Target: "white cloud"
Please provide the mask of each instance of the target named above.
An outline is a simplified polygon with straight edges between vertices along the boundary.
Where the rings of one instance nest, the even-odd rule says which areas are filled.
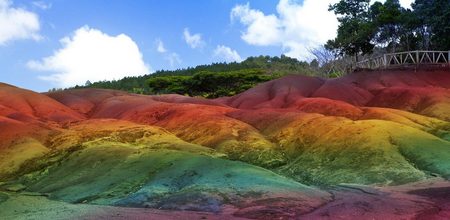
[[[38,15],[32,12],[19,8],[12,8],[12,2],[8,0],[0,0],[0,45],[3,45],[10,41],[21,39],[29,39],[38,40],[42,38],[38,33],[40,29],[40,24]]]
[[[244,5],[236,5],[231,11],[230,16],[232,21],[237,20],[246,28],[242,33],[241,37],[247,44],[258,46],[281,46],[287,56],[302,59],[306,59],[310,56],[307,48],[313,48],[321,44],[325,44],[327,40],[335,38],[338,25],[338,22],[333,12],[328,11],[329,5],[339,2],[339,0],[306,0],[302,1],[290,0],[280,0],[277,6],[277,14],[265,14],[261,11],[256,9],[252,9],[248,3]],[[400,0],[401,6],[409,8],[413,0]],[[383,2],[386,0],[379,0]]]
[[[182,61],[180,57],[177,53],[173,52],[168,54],[167,54],[165,58],[165,59],[169,61],[171,67],[173,67],[177,64],[180,64]]]
[[[236,52],[238,51],[233,50],[229,47],[222,45],[218,45],[214,51],[214,57],[216,57],[222,61],[229,62],[241,62],[242,60],[241,56]]]
[[[402,7],[411,9],[411,4],[415,1],[413,0],[400,0],[400,2],[399,0],[400,4]],[[373,4],[373,3],[378,1],[379,2],[385,3],[384,2],[386,1],[384,0],[371,0],[371,4]]]
[[[46,57],[39,61],[28,61],[27,66],[31,69],[41,71],[46,71],[53,72],[54,74],[40,77],[41,79],[51,81],[55,83],[59,86],[66,87],[84,84],[88,79],[92,82],[96,81],[118,79],[128,76],[135,76],[150,73],[149,67],[144,63],[142,55],[137,45],[131,38],[124,34],[114,36],[110,36],[98,30],[84,26],[75,31],[72,36],[61,39],[62,48],[54,52],[52,56]]]
[[[233,8],[231,14],[231,19],[239,18],[241,23],[246,26],[247,26],[247,30],[241,35],[242,39],[248,43],[253,45],[264,46],[278,44],[280,41],[281,32],[282,32],[279,20],[275,15],[265,15],[262,11],[250,9],[249,2],[245,5],[238,5]]]
[[[286,55],[301,59],[309,57],[308,48],[314,47],[320,44],[324,44],[326,41],[335,37],[338,24],[336,17],[333,13],[328,11],[329,5],[338,2],[338,0],[304,0],[302,4],[291,0],[280,0],[277,6],[277,15],[273,14],[267,15],[258,10],[250,8],[250,4],[242,5],[238,5],[233,8],[230,15],[232,20],[238,19],[246,28],[240,37],[249,44],[260,46],[281,46],[284,50]]]
[[[177,53],[173,52],[171,52],[165,48],[163,41],[161,39],[157,39],[156,41],[157,45],[157,48],[156,48],[158,52],[164,55],[164,59],[166,59],[169,63],[172,68],[176,65],[181,63],[182,61],[180,57]]]
[[[184,39],[189,46],[194,49],[198,48],[202,48],[205,44],[205,43],[202,39],[201,34],[195,34],[191,35],[188,28],[185,28],[183,32],[183,35]]]
[[[401,3],[402,7],[407,8],[411,8],[411,4],[415,1],[413,0],[400,0],[400,5]]]
[[[162,40],[158,39],[156,40],[157,46],[157,51],[160,53],[166,53],[167,51],[165,47],[164,46],[164,42],[163,44]]]
[[[49,9],[53,6],[52,5],[51,3],[47,3],[43,1],[33,1],[32,4],[36,7],[41,8],[39,9],[45,10]]]

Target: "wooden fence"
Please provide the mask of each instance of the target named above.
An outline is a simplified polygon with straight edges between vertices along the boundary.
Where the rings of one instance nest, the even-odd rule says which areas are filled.
[[[450,67],[450,51],[409,51],[407,52],[391,53],[381,56],[361,61],[356,63],[356,67],[359,69],[381,69],[398,68],[412,66],[418,67],[421,66],[435,66]]]

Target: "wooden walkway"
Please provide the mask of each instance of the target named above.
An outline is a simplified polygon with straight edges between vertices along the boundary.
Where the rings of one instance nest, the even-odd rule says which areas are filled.
[[[407,67],[435,66],[444,67],[450,67],[450,51],[409,51],[407,52],[391,53],[381,56],[361,61],[356,63],[356,67],[359,69],[389,69]]]

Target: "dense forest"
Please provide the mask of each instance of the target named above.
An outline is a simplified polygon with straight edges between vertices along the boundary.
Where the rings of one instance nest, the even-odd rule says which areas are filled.
[[[161,70],[149,75],[145,75],[137,77],[128,77],[118,80],[94,82],[86,82],[86,84],[74,88],[100,88],[122,90],[134,93],[145,94],[165,94],[172,93],[210,98],[234,95],[252,87],[259,83],[274,79],[289,74],[300,74],[324,77],[338,77],[353,70],[354,63],[371,55],[377,55],[388,52],[419,50],[450,50],[450,0],[416,0],[410,9],[403,8],[398,0],[387,0],[383,3],[375,2],[371,4],[371,0],[342,0],[336,4],[330,5],[329,10],[334,12],[338,16],[339,25],[336,38],[330,40],[324,45],[309,50],[313,59],[310,63],[282,55],[278,57],[263,56],[251,57],[239,63],[216,63],[189,68],[170,71],[166,70]]]

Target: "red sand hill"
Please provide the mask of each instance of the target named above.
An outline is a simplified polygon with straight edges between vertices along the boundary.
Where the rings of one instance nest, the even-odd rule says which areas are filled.
[[[64,122],[84,119],[83,116],[64,105],[44,95],[5,84],[0,84],[0,114],[3,116],[20,121],[27,122],[31,120],[43,120],[53,122]]]
[[[357,113],[358,111],[345,103],[359,107],[367,106],[392,108],[404,110],[448,120],[450,114],[441,111],[450,109],[450,78],[447,71],[422,71],[418,72],[392,71],[384,72],[357,72],[341,78],[326,80],[297,75],[288,76],[283,78],[265,83],[231,98],[222,98],[217,101],[236,108],[245,109],[270,108],[296,108],[310,112],[312,108],[317,109],[322,113],[326,113],[323,109],[331,109],[325,106],[332,106],[342,110],[335,110],[341,112],[347,109],[351,113]],[[325,99],[314,99],[316,98],[327,98]]]
[[[53,99],[46,96],[45,95],[22,89],[6,84],[0,83],[0,131],[1,136],[0,141],[0,148],[4,147],[12,141],[17,141],[25,137],[31,137],[44,140],[45,138],[53,128],[55,124],[81,120],[86,118],[77,112]]]

